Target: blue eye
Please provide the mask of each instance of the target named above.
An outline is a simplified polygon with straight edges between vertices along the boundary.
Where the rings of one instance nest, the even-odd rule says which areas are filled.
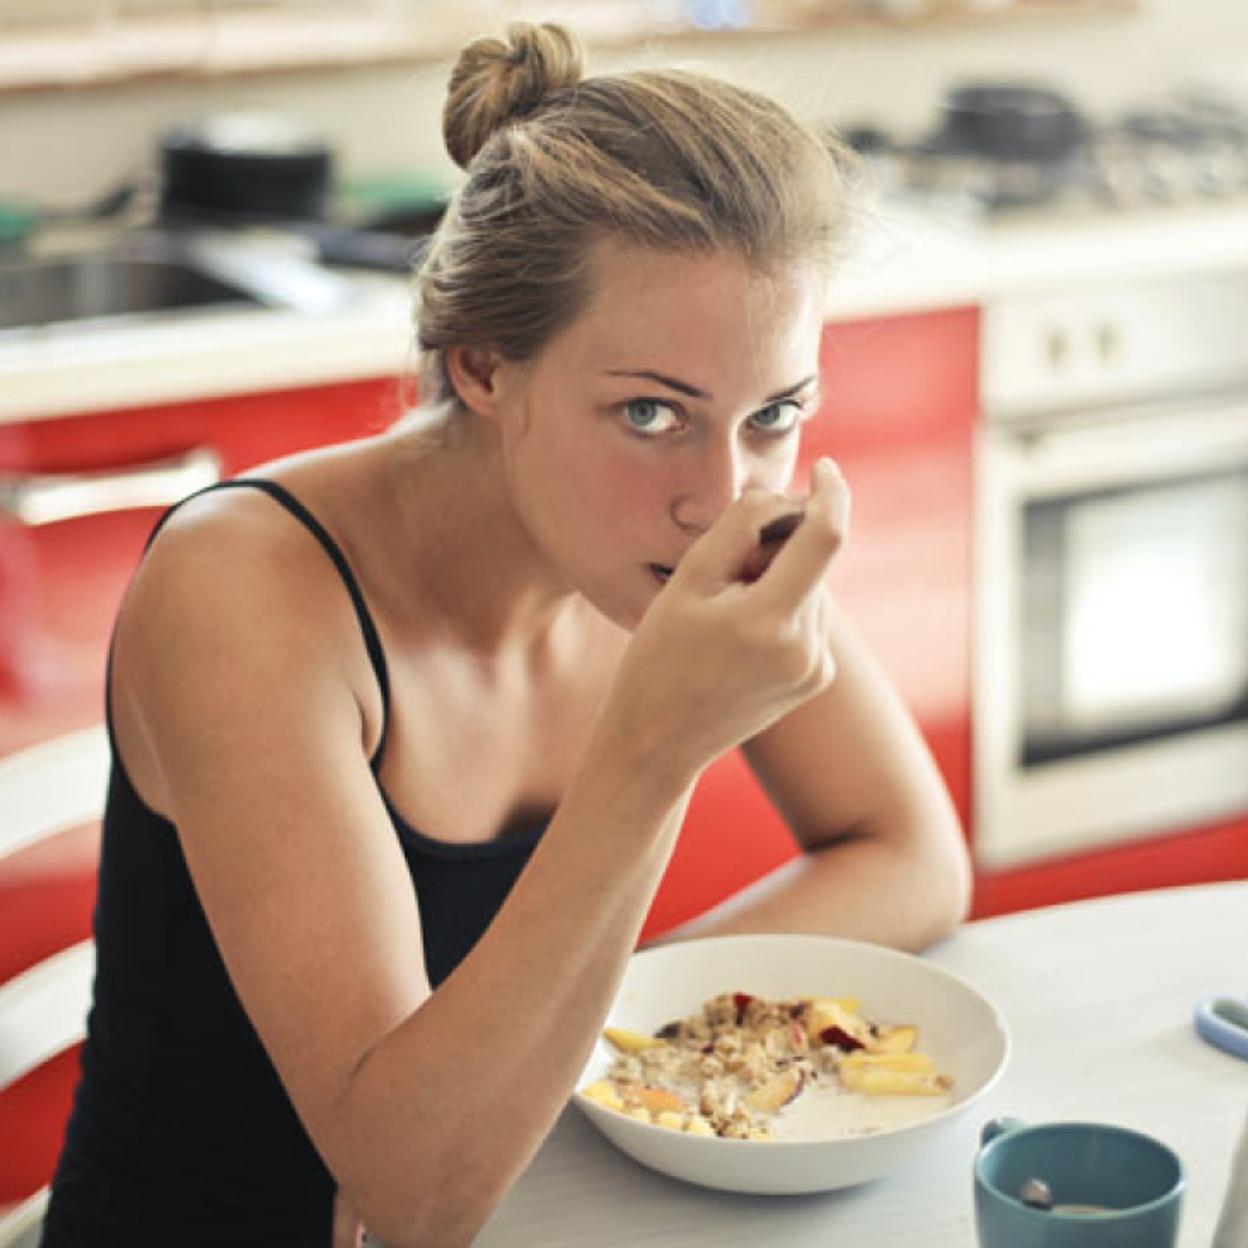
[[[671,431],[679,425],[679,417],[671,405],[656,399],[634,399],[626,402],[622,408],[629,428],[632,432],[645,436],[653,436]]]
[[[791,431],[799,422],[802,410],[800,405],[790,400],[770,404],[752,415],[750,419],[755,428],[770,434],[782,434]]]

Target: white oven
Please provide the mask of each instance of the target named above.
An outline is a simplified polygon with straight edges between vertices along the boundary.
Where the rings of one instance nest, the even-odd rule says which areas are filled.
[[[985,416],[978,451],[974,842],[978,861],[990,869],[1201,824],[1248,810],[1248,271],[1052,297],[1014,299],[986,312],[982,370]]]

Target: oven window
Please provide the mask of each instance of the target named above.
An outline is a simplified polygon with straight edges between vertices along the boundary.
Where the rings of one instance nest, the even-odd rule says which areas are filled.
[[[1248,468],[1132,487],[1070,495],[1026,504],[1023,512],[1020,686],[1023,698],[1022,764],[1031,765],[1248,718]]]

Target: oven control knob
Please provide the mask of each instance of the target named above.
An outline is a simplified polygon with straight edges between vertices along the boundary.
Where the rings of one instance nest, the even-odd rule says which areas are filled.
[[[1060,371],[1067,365],[1070,354],[1070,345],[1069,336],[1061,325],[1050,325],[1044,333],[1044,354],[1051,371]]]
[[[1096,326],[1094,332],[1095,344],[1097,356],[1102,364],[1108,366],[1116,363],[1121,359],[1123,345],[1121,335],[1117,326],[1111,321],[1101,321]]]

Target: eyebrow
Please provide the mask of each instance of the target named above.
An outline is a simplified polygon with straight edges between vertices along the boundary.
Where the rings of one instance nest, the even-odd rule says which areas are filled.
[[[610,370],[605,370],[609,376],[636,378],[654,381],[688,397],[705,400],[712,397],[709,393],[690,384],[651,370]],[[797,382],[767,397],[763,403],[773,403],[790,397],[819,379],[817,374],[811,374]]]

